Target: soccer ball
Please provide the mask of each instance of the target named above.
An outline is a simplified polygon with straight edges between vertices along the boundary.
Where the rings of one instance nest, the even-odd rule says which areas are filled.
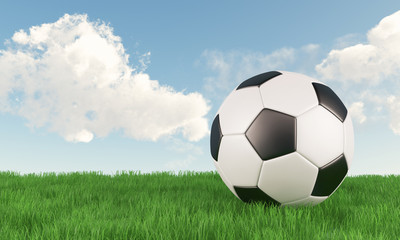
[[[354,150],[354,138],[352,122],[346,108],[340,99],[329,87],[318,81],[302,74],[280,71],[271,71],[253,77],[241,83],[225,100],[218,111],[211,127],[210,148],[216,169],[224,182],[233,194],[244,202],[254,202],[261,201],[268,204],[281,205],[315,205],[323,201],[333,194],[343,181],[352,162]]]

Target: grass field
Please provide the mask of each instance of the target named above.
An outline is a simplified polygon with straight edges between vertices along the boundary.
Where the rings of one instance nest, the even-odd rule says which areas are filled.
[[[119,174],[113,177],[94,172],[84,173],[29,175],[22,176],[8,172],[0,172],[0,239],[161,239],[400,239],[400,176],[370,176],[347,177],[339,189],[329,199],[314,207],[287,208],[265,207],[261,204],[246,204],[235,198],[215,172],[202,173],[186,172],[176,176],[168,173],[141,174],[133,172]]]

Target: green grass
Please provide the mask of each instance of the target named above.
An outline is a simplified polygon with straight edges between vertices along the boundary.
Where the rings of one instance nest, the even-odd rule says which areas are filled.
[[[370,176],[347,177],[340,188],[328,199],[317,206],[293,208],[266,207],[261,204],[246,204],[237,199],[226,187],[216,172],[202,173],[186,172],[177,176],[166,173],[143,174],[132,172],[119,174],[113,177],[94,172],[84,173],[29,175],[22,176],[9,172],[0,172],[0,239],[161,239],[400,239],[400,176]]]

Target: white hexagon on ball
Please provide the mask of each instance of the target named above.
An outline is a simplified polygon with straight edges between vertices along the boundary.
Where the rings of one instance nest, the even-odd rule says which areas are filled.
[[[354,140],[352,123],[345,106],[336,94],[327,86],[315,79],[296,73],[277,71],[272,71],[257,75],[241,83],[227,98],[221,106],[214,119],[211,127],[210,148],[215,165],[223,180],[233,194],[244,202],[262,202],[269,204],[284,206],[314,205],[322,202],[333,194],[344,180],[352,160],[354,152]]]
[[[219,115],[221,123],[221,130],[224,135],[244,133],[254,118],[263,108],[260,94],[258,88],[247,88],[235,92],[229,95],[223,103],[219,110]],[[233,118],[236,121],[232,121]]]
[[[289,154],[264,162],[261,171],[258,185],[260,189],[279,202],[291,202],[305,198],[311,195],[318,173],[318,168],[311,163],[306,159],[296,152]],[[282,191],[282,189],[291,189],[291,191]]]
[[[352,122],[350,117],[347,117],[345,121],[344,122],[344,154],[346,158],[348,165],[349,169],[350,167],[353,159],[354,153],[354,132]]]
[[[343,123],[322,106],[318,106],[303,114],[297,118],[297,151],[304,156],[318,167],[322,167],[343,153],[344,142],[343,131]]]
[[[296,117],[305,112],[318,105],[318,100],[313,87],[310,83],[310,78],[306,76],[299,74],[287,72],[283,72],[284,74],[277,76],[275,80],[266,82],[260,86],[260,90],[264,107],[282,112],[290,115]],[[287,86],[290,85],[290,88]]]
[[[224,173],[226,177],[234,186],[247,187],[253,187],[257,186],[258,178],[261,167],[263,162],[254,150],[244,135],[229,135],[223,137],[221,143],[219,155],[219,159],[218,164],[220,168]]]

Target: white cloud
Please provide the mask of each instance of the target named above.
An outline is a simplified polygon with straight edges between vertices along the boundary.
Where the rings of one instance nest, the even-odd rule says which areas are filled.
[[[307,53],[310,54],[315,54],[319,51],[320,47],[318,44],[309,44],[302,46],[301,49],[302,50]]]
[[[385,17],[374,27],[369,30],[366,36],[367,41],[363,43],[360,42],[361,37],[353,34],[346,35],[338,40],[344,47],[340,49],[335,49],[331,50],[326,58],[319,64],[315,66],[315,70],[324,78],[341,82],[348,86],[352,91],[349,97],[359,96],[360,102],[353,103],[350,109],[356,120],[360,123],[368,118],[369,121],[387,121],[391,129],[395,134],[400,135],[400,102],[399,98],[400,72],[400,11]],[[358,95],[355,91],[359,91]]]
[[[212,71],[211,76],[205,78],[205,84],[204,86],[207,91],[216,95],[221,95],[221,92],[227,93],[243,81],[251,77],[264,72],[276,70],[285,70],[306,73],[313,69],[321,52],[319,44],[307,44],[297,49],[293,48],[281,48],[269,53],[265,53],[250,51],[239,50],[225,51],[227,52],[216,50],[205,50],[202,54],[202,59],[205,60],[205,64],[208,69]]]
[[[355,121],[361,124],[365,122],[367,118],[366,117],[364,113],[364,103],[360,101],[356,102],[355,102],[350,105],[349,109],[348,109],[351,116]]]
[[[83,130],[79,132],[74,134],[70,134],[65,137],[66,140],[70,142],[83,142],[87,143],[91,141],[94,138],[93,133],[85,129],[83,129]]]
[[[384,78],[399,77],[400,75],[400,10],[382,19],[379,24],[370,30],[367,35],[368,43],[360,43],[340,49],[331,50],[326,58],[314,68],[326,79],[333,79],[339,81],[343,81],[366,82],[370,84],[379,84]]]
[[[164,167],[167,171],[171,171],[176,173],[176,174],[180,172],[178,171],[185,171],[189,170],[192,164],[192,163],[196,161],[196,159],[194,156],[190,155],[183,159],[170,161],[165,164]]]
[[[392,95],[386,98],[390,116],[390,123],[389,125],[391,129],[396,135],[400,135],[400,98]]]
[[[6,50],[0,50],[0,111],[13,113],[27,119],[30,127],[45,127],[50,131],[58,133],[68,141],[77,142],[90,142],[94,136],[104,137],[114,130],[122,129],[127,136],[137,139],[157,140],[162,136],[166,136],[180,132],[186,138],[192,141],[198,140],[208,134],[208,125],[205,116],[210,109],[202,94],[177,92],[172,87],[160,85],[158,81],[150,79],[149,75],[134,69],[129,65],[129,56],[125,51],[120,37],[114,35],[111,27],[103,23],[89,21],[86,15],[66,15],[55,22],[31,27],[28,32],[20,30],[14,34]],[[149,52],[138,61],[144,69],[148,62]]]
[[[207,67],[217,74],[206,78],[205,89],[213,93],[220,91],[230,91],[237,85],[248,78],[267,71],[277,70],[283,68],[295,60],[295,50],[292,48],[281,48],[269,54],[265,54],[257,52],[252,52],[236,51],[224,52],[216,50],[205,50],[202,55],[206,62]]]
[[[349,33],[351,34],[347,34],[336,39],[335,38],[334,48],[337,49],[341,49],[355,45],[363,41],[364,36],[360,34],[356,33]]]
[[[166,149],[178,153],[188,153],[192,155],[199,155],[203,154],[203,149],[199,146],[196,144],[195,144],[188,142],[182,141],[181,139],[174,137],[169,137],[165,139],[167,143],[168,144]]]

